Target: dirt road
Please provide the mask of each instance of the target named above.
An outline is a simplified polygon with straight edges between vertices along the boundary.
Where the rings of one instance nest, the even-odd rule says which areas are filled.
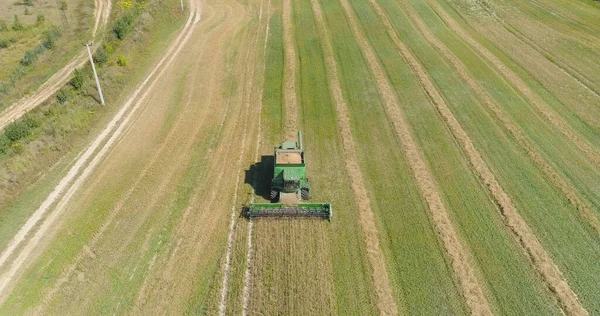
[[[4,129],[7,125],[21,117],[29,111],[37,107],[53,95],[65,84],[70,80],[73,70],[82,66],[88,59],[86,49],[82,47],[79,53],[74,57],[62,68],[53,75],[32,94],[25,97],[6,108],[0,115],[0,130]],[[90,40],[94,41],[98,32],[107,24],[112,6],[112,0],[95,0],[94,17],[94,25],[92,29]]]
[[[146,78],[138,87],[109,124],[78,159],[66,176],[62,179],[36,212],[31,216],[17,234],[11,241],[0,257],[0,267],[2,271],[0,278],[0,302],[6,298],[8,286],[22,269],[25,263],[34,252],[34,250],[60,217],[71,198],[113,146],[122,136],[128,126],[135,117],[136,113],[151,90],[165,71],[174,61],[177,54],[188,40],[197,23],[200,19],[200,13],[196,3],[192,1],[192,9],[188,21],[179,36],[171,45],[164,57],[159,61]],[[34,232],[32,238],[25,238]],[[15,259],[9,263],[10,257]]]

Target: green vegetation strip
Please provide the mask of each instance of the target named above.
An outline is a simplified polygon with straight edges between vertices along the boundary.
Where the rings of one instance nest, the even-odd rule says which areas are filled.
[[[532,145],[532,149],[551,165],[565,182],[570,183],[577,190],[583,201],[577,204],[589,204],[590,213],[597,217],[600,216],[600,184],[597,180],[600,176],[600,166],[592,164],[568,138],[563,135],[531,108],[525,100],[485,62],[461,42],[460,38],[441,28],[436,29],[441,38],[449,38],[445,42],[448,47],[456,52],[456,55],[463,59],[465,66],[486,91],[495,101],[507,115],[510,120],[520,128],[527,139]],[[420,11],[427,12],[426,7]]]
[[[341,114],[336,109],[329,86],[331,78],[327,71],[321,36],[318,29],[312,1],[304,0],[299,2],[296,29],[302,31],[298,38],[301,72],[299,97],[302,107],[306,144],[315,143],[314,149],[309,152],[313,157],[309,165],[309,174],[314,182],[316,194],[325,196],[314,201],[331,201],[334,211],[330,240],[334,241],[332,258],[338,314],[346,314],[355,311],[362,314],[374,314],[376,305],[380,312],[394,313],[398,311],[390,289],[388,273],[379,247],[376,243],[379,237],[376,230],[365,231],[365,227],[374,226],[372,214],[364,214],[371,212],[364,186],[362,172],[358,169],[355,152],[348,152],[346,142],[351,141],[350,126],[340,126]],[[356,282],[361,282],[363,286],[355,287]],[[351,276],[343,271],[353,271]],[[348,164],[354,164],[354,168],[348,168]],[[372,260],[379,257],[380,263]],[[343,262],[336,258],[344,258]],[[357,266],[350,270],[351,265]]]
[[[528,105],[534,109],[566,137],[581,151],[587,155],[589,160],[600,166],[600,137],[598,137],[600,131],[596,122],[595,126],[586,119],[574,111],[572,101],[578,99],[577,95],[568,95],[563,96],[555,91],[557,87],[552,90],[548,89],[544,84],[543,78],[536,78],[535,68],[527,67],[519,61],[524,58],[514,54],[515,49],[503,51],[501,46],[511,44],[500,37],[485,33],[479,34],[473,30],[458,12],[444,1],[431,2],[437,7],[436,12],[443,16],[446,24],[442,30],[450,27],[454,29],[459,37],[481,55],[484,55],[492,67],[496,69],[528,103]],[[447,20],[448,14],[452,16],[452,20]],[[458,29],[453,25],[462,25]],[[598,121],[597,117],[593,118]]]
[[[453,136],[446,127],[441,117],[428,99],[413,72],[420,69],[409,68],[387,36],[379,16],[369,8],[369,5],[353,1],[353,5],[363,25],[370,25],[365,30],[397,92],[401,99],[417,140],[423,150],[433,174],[437,176],[437,183],[444,195],[444,200],[452,214],[452,220],[457,224],[482,273],[496,311],[501,313],[522,312],[548,312],[547,307],[552,305],[541,283],[536,278],[536,273],[527,264],[497,215],[497,209],[471,169],[467,160],[455,142]],[[418,44],[420,49],[415,56],[426,55],[433,59],[440,59],[412,28],[402,10],[392,2],[380,2],[387,15],[395,18],[390,22],[397,27],[393,29],[406,44]],[[521,288],[528,293],[527,297],[513,291],[506,291],[507,288]],[[439,67],[440,70],[451,71],[446,67]]]
[[[457,74],[444,75],[438,71],[443,66],[440,62],[430,61],[431,53],[414,51],[432,76],[436,85],[461,124],[473,141],[500,184],[511,198],[515,206],[543,247],[550,255],[585,307],[592,311],[597,301],[593,284],[597,284],[598,280],[590,280],[590,271],[598,271],[600,264],[591,258],[599,256],[598,236],[588,224],[583,220],[557,188],[553,187],[538,168],[506,133],[504,129],[471,94],[466,86]],[[464,44],[440,19],[436,12],[416,2],[410,2],[425,23],[458,57],[463,56],[462,52],[455,50],[455,45]],[[465,65],[476,62],[481,59],[464,59]],[[411,36],[406,36],[408,43]]]
[[[368,67],[349,27],[343,10],[337,2],[321,2],[325,19],[332,35],[332,45],[335,52],[343,93],[349,108],[351,125],[355,141],[360,166],[365,175],[367,188],[371,198],[373,209],[377,219],[380,236],[388,236],[380,240],[386,259],[400,313],[465,313],[464,307],[453,279],[451,270],[428,216],[427,206],[420,195],[406,161],[399,148],[397,138],[387,117]],[[432,305],[425,302],[440,302]]]

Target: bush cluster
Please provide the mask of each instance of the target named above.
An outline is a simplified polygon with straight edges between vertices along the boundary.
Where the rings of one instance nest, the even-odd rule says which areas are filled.
[[[139,10],[135,9],[126,13],[116,21],[113,31],[118,40],[122,40],[132,31],[135,23],[136,18],[139,14]]]
[[[56,96],[58,102],[62,104],[69,100],[72,95],[70,91],[66,88],[61,88],[58,92]]]
[[[15,31],[21,31],[25,29],[24,25],[21,23],[17,15],[14,15],[12,29]]]
[[[24,66],[30,66],[36,60],[38,55],[35,50],[30,50],[26,51],[23,57],[20,61],[20,64]]]
[[[23,57],[20,61],[21,66],[29,66],[33,64],[37,59],[39,55],[45,51],[46,47],[42,43],[34,48],[35,49],[27,50],[25,53]]]
[[[86,77],[83,71],[79,69],[75,69],[73,73],[73,77],[69,82],[72,87],[76,90],[81,90],[83,87],[86,81]]]
[[[13,142],[16,142],[30,135],[31,134],[31,130],[39,126],[39,123],[34,119],[26,117],[26,118],[22,120],[16,121],[7,126],[4,133],[9,140]]]
[[[29,66],[33,64],[37,59],[39,55],[43,53],[47,49],[54,49],[56,40],[61,34],[58,28],[53,28],[46,31],[44,41],[33,49],[26,51],[23,58],[19,61],[22,66]]]
[[[117,63],[118,65],[123,67],[128,65],[128,59],[122,55],[119,55],[117,59]]]
[[[103,45],[102,47],[98,48],[94,54],[93,57],[93,59],[96,64],[101,66],[102,65],[107,62],[110,58],[109,54]]]
[[[44,47],[48,49],[52,49],[55,47],[55,43],[57,39],[61,34],[59,29],[54,27],[55,28],[48,29],[45,33],[45,37],[43,43],[42,43]]]
[[[38,121],[34,119],[29,117],[25,117],[24,119],[16,121],[8,125],[0,137],[0,153],[2,154],[6,153],[8,149],[12,146],[18,146],[18,142],[28,137],[32,134],[32,130],[36,128],[40,125]]]
[[[42,14],[38,14],[40,15],[37,15],[36,21],[36,25],[39,26],[43,25],[45,22],[45,16]]]

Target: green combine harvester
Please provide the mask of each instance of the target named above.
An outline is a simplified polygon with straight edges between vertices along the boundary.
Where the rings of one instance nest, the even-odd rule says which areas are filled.
[[[275,148],[274,161],[274,173],[271,185],[270,197],[273,203],[257,203],[249,205],[246,211],[246,215],[251,219],[259,217],[316,217],[325,218],[331,221],[332,215],[332,208],[330,203],[301,203],[310,199],[312,195],[312,190],[306,175],[306,168],[302,140],[302,134],[298,131],[298,142],[289,141],[283,142],[280,146]]]

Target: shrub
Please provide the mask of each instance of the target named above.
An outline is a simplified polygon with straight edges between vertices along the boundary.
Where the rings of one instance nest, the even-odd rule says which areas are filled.
[[[117,63],[119,66],[123,66],[123,67],[128,65],[128,59],[125,57],[121,55],[119,55],[117,59]]]
[[[0,154],[5,154],[8,150],[11,144],[10,140],[7,138],[5,134],[0,134]]]
[[[23,0],[22,3],[22,5],[27,6],[33,6],[33,1],[31,0]]]
[[[133,25],[135,21],[136,12],[134,11],[135,12],[130,12],[126,13],[120,18],[116,21],[115,26],[113,29],[113,31],[117,38],[120,40],[124,39],[127,34],[133,29]]]
[[[81,90],[83,87],[85,83],[86,79],[84,74],[82,70],[76,69],[75,69],[73,74],[73,78],[70,81],[70,85],[76,90]]]
[[[30,133],[30,127],[26,124],[24,120],[20,120],[12,123],[7,126],[4,133],[8,140],[12,143],[14,143],[18,141],[23,138],[27,137]]]
[[[18,31],[24,30],[24,27],[19,20],[18,16],[16,15],[14,15],[13,24],[12,26],[13,30]]]
[[[110,58],[109,54],[107,52],[104,47],[99,47],[101,48],[97,49],[93,56],[93,61],[99,65],[101,65],[107,62]]]
[[[3,32],[8,31],[8,27],[5,21],[4,20],[0,20],[0,31]]]
[[[121,9],[126,10],[131,9],[133,6],[133,4],[131,0],[121,0],[117,2],[117,7],[118,5]]]
[[[9,147],[18,147],[19,145],[17,142],[31,135],[32,130],[36,128],[40,125],[38,121],[34,119],[29,117],[25,117],[24,119],[16,121],[8,125],[4,131],[4,134],[0,138],[0,153],[5,153]]]
[[[5,39],[0,39],[0,48],[7,48],[9,45],[9,40]]]
[[[37,15],[36,21],[36,25],[40,26],[44,24],[45,22],[45,16],[42,14],[38,14],[40,15]]]
[[[26,50],[24,57],[20,60],[20,64],[24,66],[28,66],[34,63],[37,58],[37,55],[35,51],[33,50],[28,50],[27,52]]]
[[[36,128],[40,126],[40,123],[35,119],[31,117],[27,116],[22,121],[28,126],[30,130]]]
[[[48,49],[52,49],[54,48],[56,44],[55,43],[55,39],[54,37],[49,35],[50,34],[46,34],[46,36],[43,43],[44,47],[45,47]]]
[[[104,44],[104,49],[108,55],[112,55],[114,53],[114,49],[112,45],[108,44],[106,44],[105,46]]]
[[[63,11],[66,11],[67,9],[67,2],[65,0],[61,0],[60,2],[60,6],[59,9]]]
[[[31,14],[28,9],[28,7],[25,7],[24,14],[25,15],[30,15]]]
[[[70,91],[65,88],[63,88],[59,90],[56,96],[57,99],[59,103],[63,104],[64,103],[70,99],[71,95]]]
[[[57,28],[53,28],[48,30],[45,32],[45,38],[43,44],[44,48],[51,49],[55,47],[55,44],[56,40],[60,34],[60,32]]]

